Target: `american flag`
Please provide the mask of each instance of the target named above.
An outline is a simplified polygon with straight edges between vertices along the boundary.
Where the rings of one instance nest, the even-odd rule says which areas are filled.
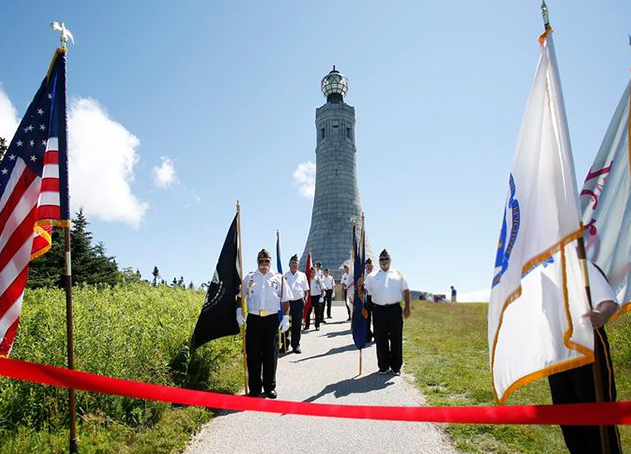
[[[60,47],[55,53],[46,77],[27,110],[11,143],[0,163],[0,356],[10,353],[17,330],[28,273],[30,260],[44,254],[51,246],[52,225],[69,226],[70,220],[69,209],[66,112],[65,49]]]

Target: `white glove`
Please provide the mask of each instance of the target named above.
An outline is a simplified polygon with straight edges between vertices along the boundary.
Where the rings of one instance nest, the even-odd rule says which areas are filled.
[[[237,323],[241,326],[245,324],[245,318],[241,307],[238,307],[236,310],[236,315]]]
[[[283,315],[282,321],[280,323],[279,328],[281,332],[284,332],[288,330],[289,328],[289,316],[287,315]]]

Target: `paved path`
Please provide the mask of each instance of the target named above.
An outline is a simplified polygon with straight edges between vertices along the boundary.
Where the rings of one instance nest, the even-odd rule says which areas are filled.
[[[184,454],[253,454],[257,453],[312,454],[345,452],[367,454],[413,453],[418,454],[444,454],[457,453],[450,441],[439,426],[420,423],[356,420],[272,414],[256,412],[232,412],[216,417],[202,428],[191,440]],[[313,327],[302,335],[302,354],[289,354],[279,359],[277,378],[278,399],[326,403],[408,406],[425,405],[424,397],[404,376],[378,375],[374,343],[363,351],[363,375],[358,377],[358,353],[353,343],[345,308],[339,305],[333,307],[333,318],[317,332]]]

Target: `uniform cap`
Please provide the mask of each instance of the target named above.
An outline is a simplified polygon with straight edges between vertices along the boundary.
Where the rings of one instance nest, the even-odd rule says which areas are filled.
[[[270,259],[271,261],[271,254],[265,249],[263,249],[258,253],[257,260],[266,259]]]
[[[372,266],[372,262],[373,263],[371,258],[367,258],[369,259],[366,259],[365,264],[371,264]]]
[[[391,258],[389,254],[385,248],[380,254],[379,257],[380,259],[384,258],[389,259]]]
[[[294,254],[290,259],[290,262],[298,262],[299,260],[298,256],[296,255],[298,254]]]

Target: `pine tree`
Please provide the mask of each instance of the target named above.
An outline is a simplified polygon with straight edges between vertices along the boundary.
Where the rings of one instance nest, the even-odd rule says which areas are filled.
[[[115,258],[106,256],[104,243],[100,242],[96,245],[92,245],[93,235],[87,228],[89,224],[84,215],[81,208],[73,220],[71,232],[72,279],[74,284],[84,283],[94,285],[100,284],[114,285],[122,279]],[[42,256],[31,262],[28,282],[28,288],[50,287],[54,286],[63,287],[62,277],[65,264],[64,253],[64,236],[63,229],[55,227],[52,234],[52,245],[50,250]]]
[[[184,279],[182,275],[179,280],[177,282],[177,286],[183,288],[185,288]]]
[[[176,278],[174,276],[172,283],[172,287],[174,287],[178,286],[178,282]]]
[[[159,285],[158,284],[158,280],[160,277],[160,273],[158,268],[156,264],[152,272],[153,278],[153,283],[152,281],[153,286]]]
[[[193,283],[192,280],[189,284],[189,287],[187,287],[191,290],[195,288]]]

